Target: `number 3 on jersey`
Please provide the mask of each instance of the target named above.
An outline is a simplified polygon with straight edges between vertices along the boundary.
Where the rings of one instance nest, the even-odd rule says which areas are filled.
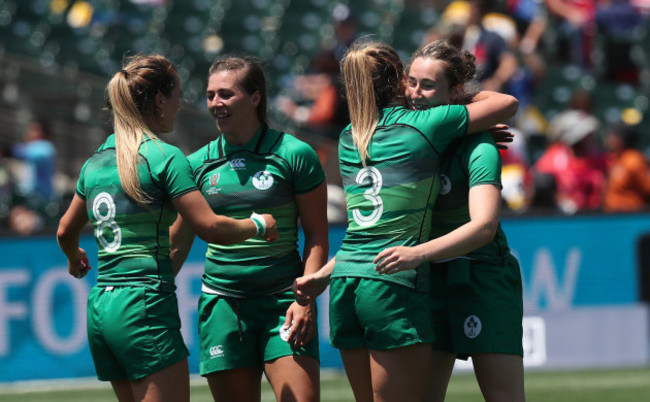
[[[105,251],[110,253],[114,252],[120,247],[122,238],[121,229],[114,220],[116,215],[116,208],[115,203],[111,195],[105,192],[101,192],[93,201],[93,217],[97,220],[96,237],[99,243],[104,247]],[[110,242],[104,235],[104,229],[109,229],[113,234],[113,238]]]
[[[356,223],[360,226],[369,226],[378,222],[383,213],[383,201],[379,195],[381,189],[383,184],[383,179],[380,171],[376,167],[369,166],[360,170],[356,177],[356,183],[360,185],[367,179],[370,179],[371,187],[364,192],[364,197],[372,203],[373,207],[373,211],[368,215],[363,215],[359,208],[353,208],[353,217]]]

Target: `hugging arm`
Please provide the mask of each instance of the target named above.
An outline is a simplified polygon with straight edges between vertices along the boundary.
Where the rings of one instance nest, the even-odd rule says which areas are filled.
[[[399,246],[386,249],[379,253],[373,261],[377,264],[375,270],[383,274],[392,274],[397,272],[415,268],[424,261],[440,261],[464,255],[489,243],[494,237],[498,227],[499,221],[501,199],[499,187],[491,184],[483,184],[470,188],[469,201],[470,221],[447,234],[416,246],[410,247]]]

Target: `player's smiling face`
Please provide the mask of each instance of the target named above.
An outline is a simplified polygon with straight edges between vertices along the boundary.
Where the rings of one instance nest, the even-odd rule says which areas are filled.
[[[452,91],[445,73],[444,63],[438,60],[419,57],[412,61],[408,75],[406,94],[410,107],[417,109],[426,109],[432,107],[451,103],[452,97]]]
[[[223,70],[213,73],[209,78],[206,92],[207,98],[207,105],[208,109],[214,118],[220,132],[232,135],[236,135],[246,127],[250,126],[250,122],[258,120],[256,109],[260,101],[259,90],[252,94],[247,93],[241,83],[242,71],[234,70]]]

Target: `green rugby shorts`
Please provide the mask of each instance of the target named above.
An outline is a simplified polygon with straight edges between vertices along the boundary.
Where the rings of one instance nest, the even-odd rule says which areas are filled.
[[[331,279],[330,288],[330,340],[333,347],[348,349],[363,347],[374,350],[388,350],[421,343],[432,343],[433,333],[427,292],[422,292],[390,282],[356,277],[337,277]]]
[[[180,330],[181,326],[176,295],[172,292],[159,292],[146,287],[128,286],[96,286],[90,291],[87,309],[87,327],[89,343],[98,378],[104,381],[109,381],[127,378],[131,381],[140,379],[157,372],[187,357],[190,353],[184,343]]]

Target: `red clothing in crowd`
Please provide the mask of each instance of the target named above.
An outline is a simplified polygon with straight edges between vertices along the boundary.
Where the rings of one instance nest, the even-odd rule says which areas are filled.
[[[535,170],[540,173],[551,174],[555,179],[557,186],[557,204],[564,212],[571,213],[582,210],[598,209],[602,205],[605,182],[605,160],[599,156],[591,156],[577,157],[569,146],[561,143],[556,143],[549,148],[535,164]]]

